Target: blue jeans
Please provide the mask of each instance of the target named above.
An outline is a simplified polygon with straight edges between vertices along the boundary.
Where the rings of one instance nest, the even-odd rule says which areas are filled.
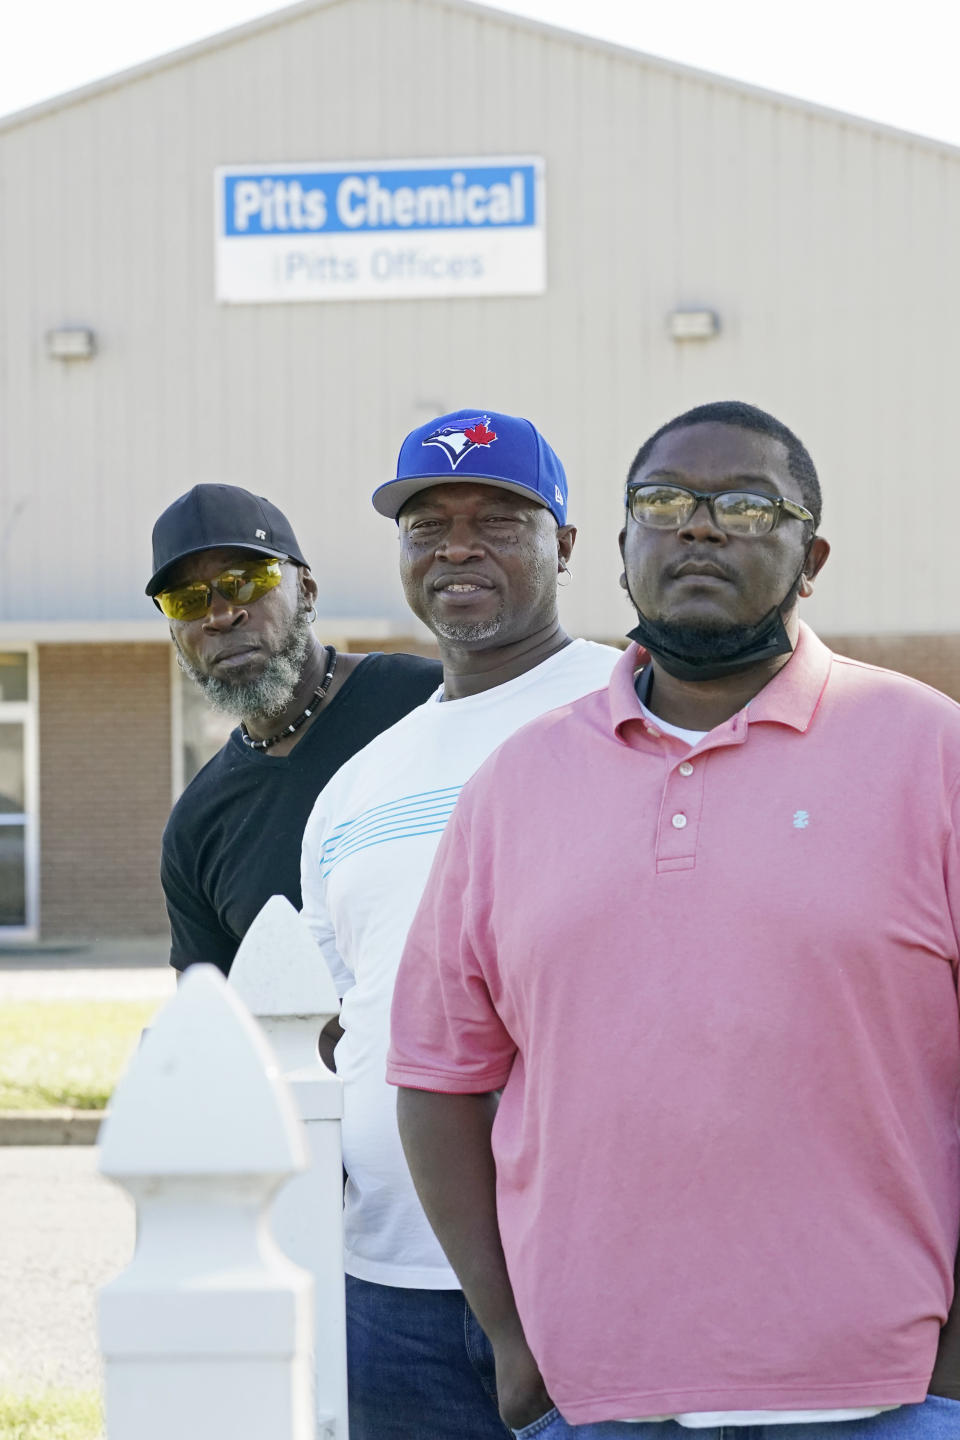
[[[511,1433],[500,1419],[496,1398],[493,1350],[460,1291],[431,1291],[379,1285],[346,1276],[349,1424],[350,1440],[509,1440]]]
[[[685,1428],[672,1421],[632,1423],[613,1421],[570,1427],[555,1409],[514,1434],[525,1440],[960,1440],[960,1402],[931,1396],[923,1404],[907,1405],[868,1419],[835,1422],[711,1427],[704,1429]]]

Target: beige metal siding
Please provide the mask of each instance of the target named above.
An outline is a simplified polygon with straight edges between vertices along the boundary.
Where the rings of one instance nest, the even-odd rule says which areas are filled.
[[[621,483],[629,459],[649,429],[691,403],[736,396],[770,408],[800,432],[821,468],[834,556],[808,612],[825,632],[938,632],[958,628],[950,515],[957,470],[952,419],[960,317],[955,255],[960,217],[960,153],[493,14],[435,0],[338,0],[204,50],[0,131],[0,620],[133,618],[151,613],[140,593],[149,568],[149,528],[161,507],[196,480],[228,480],[267,493],[289,511],[319,575],[324,613],[403,619],[393,528],[369,509],[369,491],[389,472],[404,431],[442,409],[475,404],[524,412],[539,424],[567,463],[580,535],[564,609],[571,628],[613,636],[630,623],[617,581]],[[532,298],[219,306],[213,300],[212,172],[218,164],[502,153],[546,156],[549,291]],[[45,357],[44,330],[67,323],[92,325],[101,345],[95,360],[65,364]],[[710,306],[722,316],[718,340],[678,345],[666,337],[666,315],[677,306]]]

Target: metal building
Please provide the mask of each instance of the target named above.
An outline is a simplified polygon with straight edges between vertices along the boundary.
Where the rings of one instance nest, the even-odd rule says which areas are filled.
[[[530,415],[566,462],[580,535],[563,607],[568,629],[597,638],[617,637],[629,624],[616,555],[624,470],[642,438],[661,421],[696,402],[736,396],[773,410],[805,439],[821,471],[833,558],[806,613],[826,637],[960,693],[951,511],[956,464],[950,424],[960,329],[955,253],[960,224],[960,151],[460,0],[311,0],[0,122],[0,938],[131,933],[163,929],[155,861],[169,801],[212,738],[172,667],[166,629],[142,594],[155,515],[196,480],[227,480],[267,494],[290,513],[321,585],[321,634],[361,649],[423,642],[395,581],[395,531],[368,506],[409,427],[462,404]],[[538,235],[526,261],[478,294],[416,278],[438,214],[399,206],[374,242],[395,283],[360,299],[338,292],[320,258],[312,292],[253,300],[234,289],[224,253],[273,255],[295,207],[260,215],[258,233],[223,230],[228,177],[271,177],[349,175],[355,204],[341,215],[345,235],[394,170],[444,172],[460,190],[487,163],[514,177],[528,164],[535,216],[503,215]],[[493,255],[520,240],[476,233]]]

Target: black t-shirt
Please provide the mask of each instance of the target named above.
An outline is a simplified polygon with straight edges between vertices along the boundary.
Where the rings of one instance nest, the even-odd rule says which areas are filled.
[[[193,962],[212,962],[227,974],[242,937],[267,899],[280,893],[301,909],[300,862],[302,835],[317,795],[340,767],[362,747],[434,693],[443,678],[440,663],[409,655],[376,653],[363,659],[288,755],[275,758],[244,745],[239,728],[185,789],[172,811],[163,835],[161,877],[172,933],[171,964],[181,970]]]

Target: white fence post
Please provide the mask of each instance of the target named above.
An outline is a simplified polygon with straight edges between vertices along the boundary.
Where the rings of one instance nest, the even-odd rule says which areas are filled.
[[[262,1025],[304,1121],[309,1155],[309,1171],[291,1181],[278,1196],[272,1212],[274,1235],[290,1258],[314,1276],[316,1358],[315,1362],[317,1436],[327,1440],[348,1440],[342,1208],[343,1200],[340,1122],[342,1115],[342,1084],[318,1057],[318,1037],[325,1024],[339,1013],[339,999],[323,957],[299,914],[284,897],[274,896],[266,903],[244,937],[230,970],[230,983]]]
[[[280,1183],[307,1164],[301,1126],[266,1039],[214,966],[192,966],[174,997],[155,1020],[117,1088],[101,1133],[100,1170],[132,1193],[137,1205],[138,1237],[132,1264],[100,1292],[99,1327],[105,1367],[108,1440],[208,1440],[215,1435],[245,1440],[314,1440],[310,1367],[312,1313],[311,1278],[286,1258],[270,1236],[266,1210]]]

